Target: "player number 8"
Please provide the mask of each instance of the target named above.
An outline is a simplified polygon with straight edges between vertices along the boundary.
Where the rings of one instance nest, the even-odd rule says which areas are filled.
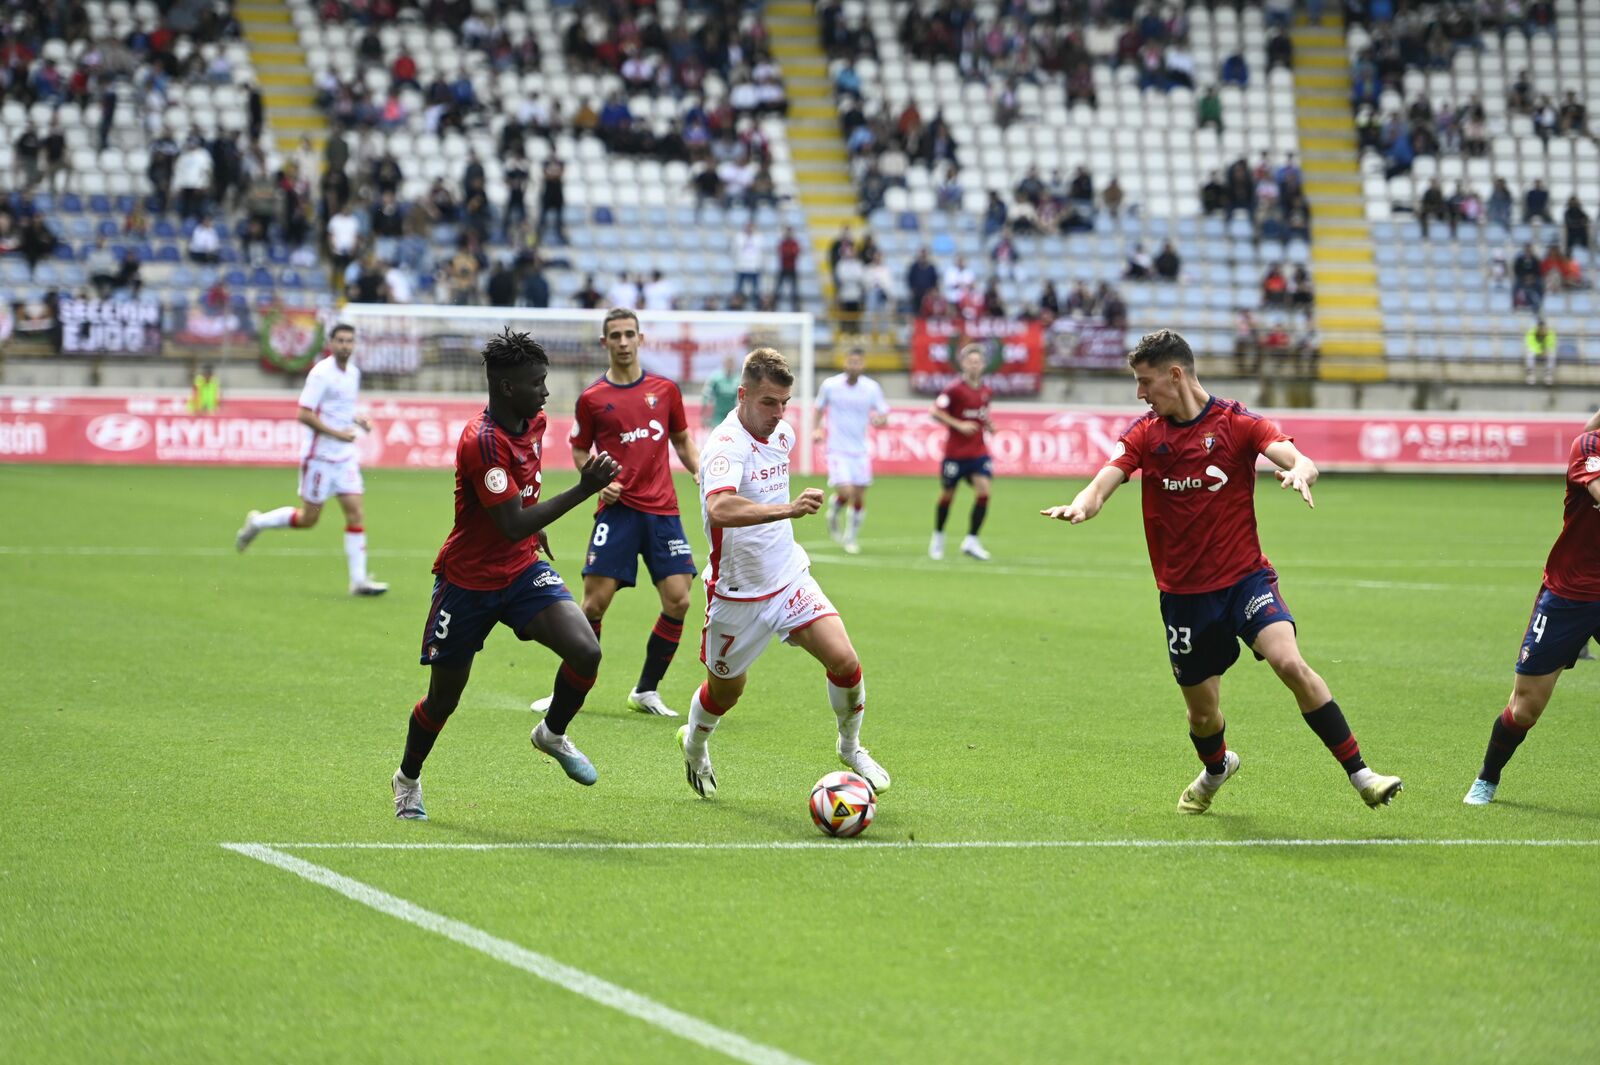
[[[600,523],[595,526],[593,540],[592,539],[593,546],[605,546],[609,532],[609,527],[607,523]]]
[[[1176,628],[1168,625],[1169,637],[1169,652],[1173,654],[1187,654],[1192,651],[1191,638],[1191,629],[1187,627]],[[1178,646],[1181,640],[1182,647]]]

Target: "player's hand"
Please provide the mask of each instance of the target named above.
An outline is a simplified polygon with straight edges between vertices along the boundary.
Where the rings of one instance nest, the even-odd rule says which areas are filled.
[[[619,481],[614,481],[599,492],[598,498],[602,505],[608,506],[618,501],[624,488]]]
[[[1314,509],[1315,505],[1311,492],[1311,487],[1316,479],[1315,472],[1309,476],[1297,473],[1293,470],[1285,471],[1279,470],[1274,472],[1282,489],[1298,491],[1300,495],[1309,506]]]
[[[542,529],[537,532],[537,539],[541,554],[547,559],[551,561],[555,560],[546,531]]]
[[[982,427],[980,422],[966,420],[962,420],[957,423],[956,428],[962,435],[970,437],[979,432]]]
[[[1075,525],[1087,520],[1093,516],[1084,505],[1076,502],[1053,507],[1039,511],[1041,515],[1052,519],[1066,521]]]
[[[339,439],[345,442],[355,442],[358,438],[357,432],[353,430],[345,430],[333,434]]]
[[[817,442],[822,442],[825,437],[825,431],[824,427],[819,425],[813,429],[813,440]]]
[[[796,518],[817,513],[822,507],[826,497],[824,492],[819,488],[806,488],[790,505],[791,517]]]
[[[373,427],[370,419],[364,416],[356,416],[353,420],[354,424],[363,431],[370,432]]]
[[[617,461],[606,452],[601,452],[590,457],[579,471],[580,484],[585,490],[586,494],[595,494],[613,482],[620,472],[620,467]]]

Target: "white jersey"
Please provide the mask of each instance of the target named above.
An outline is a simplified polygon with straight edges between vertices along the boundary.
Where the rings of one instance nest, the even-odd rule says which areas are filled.
[[[343,372],[339,369],[337,360],[330,356],[316,363],[309,372],[299,399],[299,406],[313,411],[324,424],[331,429],[346,431],[353,429],[359,395],[361,372],[352,358]],[[357,454],[357,444],[336,439],[306,427],[301,455],[303,460],[313,459],[336,462],[354,459]]]
[[[819,412],[826,411],[827,449],[830,455],[864,455],[868,452],[867,433],[873,414],[886,415],[890,409],[879,383],[863,375],[851,386],[847,375],[842,373],[825,379],[817,394],[816,408]]]
[[[700,456],[701,480],[700,488],[704,528],[711,547],[710,562],[702,578],[713,595],[729,600],[760,600],[777,594],[809,569],[809,555],[796,543],[790,519],[737,528],[712,528],[706,503],[710,495],[730,491],[759,504],[781,504],[790,502],[790,454],[796,440],[792,426],[782,420],[767,441],[756,438],[744,428],[735,409],[712,432]]]

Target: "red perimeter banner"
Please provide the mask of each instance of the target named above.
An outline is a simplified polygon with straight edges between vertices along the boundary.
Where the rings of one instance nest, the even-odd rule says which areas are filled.
[[[927,395],[937,395],[961,374],[954,361],[961,347],[971,340],[985,343],[987,358],[985,381],[997,395],[1037,395],[1040,390],[1044,365],[1043,328],[1039,322],[1002,319],[946,320],[920,318],[915,321],[911,340],[912,358],[912,384],[915,391]]]
[[[294,397],[225,398],[219,413],[208,416],[188,414],[185,395],[123,396],[91,393],[54,395],[0,395],[0,462],[238,465],[295,465],[303,439]],[[1564,469],[1572,440],[1582,429],[1582,419],[1402,414],[1310,414],[1288,412],[1271,415],[1325,471],[1559,473]],[[1101,467],[1137,409],[1050,409],[1037,406],[998,406],[991,411],[996,430],[988,440],[998,476],[1087,477]],[[451,468],[460,430],[484,408],[480,400],[375,397],[364,408],[375,428],[360,438],[362,462],[373,467]],[[925,406],[900,405],[892,409],[887,426],[871,431],[870,446],[877,475],[934,475],[948,431],[932,421]],[[572,427],[569,413],[553,413],[545,440],[556,448]],[[813,470],[825,469],[825,448],[813,444]],[[568,464],[564,453],[550,459],[561,469]]]

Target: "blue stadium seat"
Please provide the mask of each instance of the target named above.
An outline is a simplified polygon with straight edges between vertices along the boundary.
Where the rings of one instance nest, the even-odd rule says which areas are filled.
[[[248,284],[248,276],[244,270],[235,268],[226,271],[223,275],[224,284],[233,288],[241,288]]]
[[[156,219],[151,229],[152,236],[164,239],[175,239],[178,235],[178,230],[171,220],[163,217]]]
[[[271,272],[264,267],[257,267],[252,272],[250,276],[250,285],[257,287],[263,287],[270,288],[275,285],[275,280]]]
[[[167,263],[174,263],[181,262],[182,257],[177,246],[173,244],[167,244],[160,247],[153,258],[156,262]]]
[[[88,203],[90,211],[97,214],[110,214],[113,210],[110,199],[106,195],[100,194],[91,194]]]
[[[286,246],[279,244],[273,244],[269,246],[267,254],[268,261],[276,265],[283,265],[289,262],[291,252]]]
[[[279,276],[279,284],[284,287],[288,288],[297,289],[303,287],[303,281],[299,272],[293,269],[289,269],[281,272]]]
[[[79,196],[70,192],[62,195],[57,208],[60,212],[70,214],[80,214],[83,210],[83,203]]]
[[[96,235],[110,238],[119,235],[120,231],[120,227],[115,221],[108,219],[104,219],[99,222],[96,228]]]
[[[59,261],[66,262],[71,262],[75,260],[75,255],[72,245],[65,241],[61,241],[56,246],[54,253],[54,258]]]
[[[592,220],[596,225],[609,226],[614,223],[614,216],[610,207],[602,205],[594,208],[592,214]]]
[[[128,194],[120,194],[115,201],[115,210],[120,214],[125,215],[133,209],[135,202],[135,197]]]

